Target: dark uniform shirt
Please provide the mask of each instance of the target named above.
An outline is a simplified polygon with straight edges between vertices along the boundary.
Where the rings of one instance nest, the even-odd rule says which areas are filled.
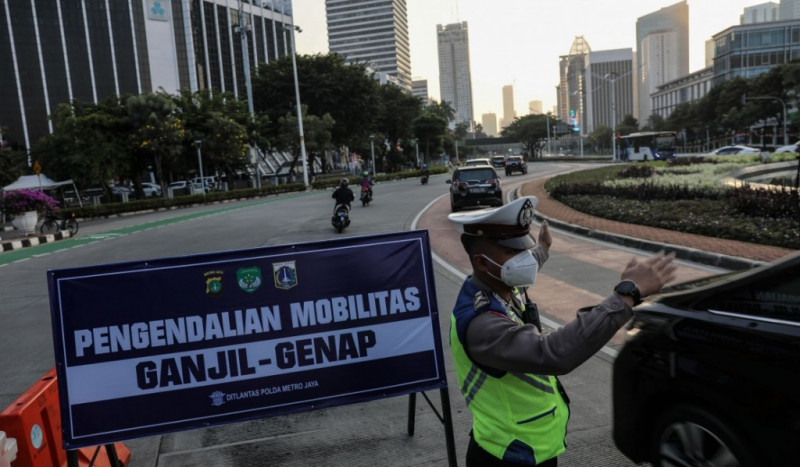
[[[503,371],[555,375],[564,375],[575,369],[602,348],[625,323],[633,316],[633,312],[615,292],[597,305],[579,310],[575,319],[555,331],[542,333],[532,324],[521,325],[498,313],[486,312],[478,314],[469,324],[466,334],[466,345],[469,354],[475,362]],[[508,302],[498,297],[510,310],[520,311],[524,297],[517,296]],[[541,266],[548,257],[548,251],[539,244],[532,251]],[[493,293],[488,286],[473,276],[470,280],[480,290]]]

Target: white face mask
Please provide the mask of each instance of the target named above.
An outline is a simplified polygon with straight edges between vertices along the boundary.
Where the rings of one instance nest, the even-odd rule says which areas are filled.
[[[486,259],[501,268],[501,277],[497,277],[487,271],[489,275],[511,287],[524,286],[532,286],[535,282],[536,277],[538,270],[538,263],[532,254],[530,250],[524,250],[506,261],[502,266],[487,256],[481,255]]]

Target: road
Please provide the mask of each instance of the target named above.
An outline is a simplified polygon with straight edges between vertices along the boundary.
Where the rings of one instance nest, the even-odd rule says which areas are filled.
[[[469,271],[454,229],[445,218],[450,209],[444,175],[439,175],[422,187],[417,180],[380,183],[375,188],[375,202],[366,208],[354,205],[351,226],[342,234],[335,233],[329,223],[333,203],[328,190],[138,215],[84,223],[77,238],[0,255],[0,407],[6,407],[54,365],[46,271],[51,269],[259,247],[422,228],[429,230],[436,260],[435,281],[442,330],[449,329],[450,310],[465,273]],[[131,467],[211,465],[305,466],[314,463],[329,466],[438,466],[448,464],[443,429],[435,414],[418,397],[415,436],[406,436],[407,397],[400,397],[295,415],[124,441],[132,452]],[[610,291],[633,252],[555,231],[550,259],[541,270],[532,294],[552,327],[571,319],[577,309],[598,302]],[[562,379],[573,401],[567,451],[559,465],[586,466],[632,465],[616,450],[611,439],[610,396],[611,361],[625,334],[621,332],[611,346]],[[458,387],[451,360],[446,360],[459,466],[462,465],[471,419]],[[527,176],[502,177],[507,194],[524,181],[580,168],[579,164],[533,163]],[[682,264],[679,278],[687,280],[715,272],[707,267]],[[429,394],[438,408],[439,394]]]

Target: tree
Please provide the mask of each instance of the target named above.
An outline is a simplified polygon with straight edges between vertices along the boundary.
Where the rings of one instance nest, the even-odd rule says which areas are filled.
[[[124,116],[126,112],[121,101],[115,97],[111,97],[98,104],[76,101],[59,104],[52,116],[54,132],[40,139],[32,151],[34,158],[39,159],[42,165],[48,168],[48,174],[57,178],[69,178],[81,186],[107,186],[110,180],[129,167]]]
[[[332,134],[331,130],[336,126],[334,120],[329,113],[319,117],[307,113],[307,106],[302,106],[304,140],[308,158],[310,154],[321,152],[331,148]],[[295,113],[289,112],[278,120],[280,132],[276,140],[279,149],[289,152],[294,156],[289,170],[293,171],[298,161],[302,155],[299,138],[297,117]],[[309,158],[308,165],[313,164]]]
[[[378,83],[368,74],[364,64],[347,65],[339,54],[296,56],[301,101],[311,115],[330,115],[336,124],[331,129],[332,141],[337,145],[353,145],[366,140],[375,130],[375,117],[379,112]],[[279,120],[291,112],[296,113],[296,101],[291,56],[260,65],[253,81],[253,94],[254,106],[258,112],[270,118],[270,136],[277,136],[280,132]]]
[[[611,139],[616,137],[609,126],[601,125],[594,129],[594,130],[588,138],[588,141],[591,146],[611,152],[611,145],[616,143]]]
[[[179,95],[174,97],[176,115],[182,120],[185,130],[183,145],[186,151],[193,152],[195,141],[202,141],[203,165],[210,168],[209,173],[219,170],[230,174],[246,165],[246,154],[248,146],[248,126],[251,126],[250,117],[244,102],[226,93],[211,93],[204,89],[191,94],[189,90],[182,90]]]
[[[127,120],[130,130],[129,136],[132,149],[133,162],[137,168],[145,167],[151,164],[155,167],[157,179],[163,182],[164,167],[165,163],[173,170],[177,168],[187,170],[190,166],[187,158],[182,166],[178,164],[178,156],[184,152],[185,130],[182,121],[176,113],[176,106],[171,96],[163,91],[156,93],[152,93],[129,97],[125,102],[127,109]]]
[[[617,125],[616,132],[622,135],[627,135],[639,131],[639,127],[637,119],[630,114],[626,114],[623,118],[622,122]]]
[[[526,153],[535,159],[545,145],[548,132],[548,120],[545,115],[537,114],[531,114],[516,118],[512,123],[502,130],[501,134],[505,137],[509,137],[514,139],[522,144]]]
[[[445,136],[447,132],[447,120],[440,115],[427,109],[414,121],[414,133],[418,140],[425,143],[425,150],[422,162],[427,163],[432,151],[437,153],[441,151],[442,147],[442,140]]]
[[[27,166],[27,155],[25,151],[9,149],[4,149],[0,148],[0,186],[5,186],[15,181],[21,176],[31,171]]]
[[[449,102],[445,101],[438,102],[432,99],[430,103],[427,107],[427,110],[445,119],[448,124],[455,119],[455,111]]]
[[[478,138],[487,138],[488,136],[485,132],[483,126],[479,123],[475,125],[475,137]]]
[[[378,141],[389,140],[388,163],[393,166],[400,163],[400,154],[397,149],[401,141],[412,139],[414,134],[414,122],[420,115],[422,111],[422,103],[419,98],[409,95],[397,86],[388,83],[379,88],[380,111],[377,117],[376,133],[382,136]],[[368,139],[365,146],[369,147]]]

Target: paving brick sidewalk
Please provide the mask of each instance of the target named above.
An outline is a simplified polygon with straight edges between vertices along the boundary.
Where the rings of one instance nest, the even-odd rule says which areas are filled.
[[[552,221],[566,224],[583,233],[602,237],[603,232],[632,239],[633,243],[637,239],[658,244],[673,245],[701,252],[714,253],[723,257],[740,258],[751,261],[768,262],[796,252],[797,250],[761,245],[684,233],[663,229],[613,221],[585,214],[572,209],[550,198],[544,187],[546,179],[540,179],[524,184],[520,191],[523,196],[534,195],[540,200],[536,212]]]

